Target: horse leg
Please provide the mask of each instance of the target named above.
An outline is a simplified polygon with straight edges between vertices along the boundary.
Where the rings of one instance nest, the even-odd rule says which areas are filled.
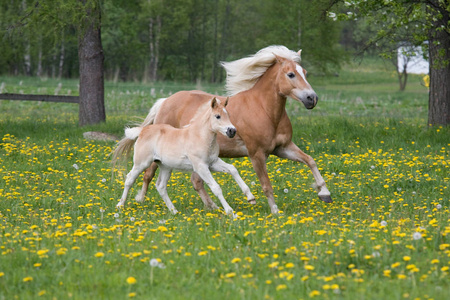
[[[219,208],[212,200],[209,196],[205,189],[203,184],[203,180],[201,178],[197,173],[193,172],[191,177],[191,181],[193,185],[195,190],[196,190],[203,202],[206,208],[212,210],[219,209]]]
[[[139,175],[144,169],[141,167],[137,167],[136,164],[135,164],[130,172],[127,174],[125,182],[124,190],[120,201],[116,206],[117,207],[123,206],[125,204],[126,200],[129,190]]]
[[[292,142],[285,147],[276,149],[274,154],[282,158],[286,158],[294,161],[301,162],[305,164],[310,168],[315,180],[315,184],[314,186],[318,192],[318,195],[321,200],[327,203],[331,203],[332,199],[329,191],[326,186],[326,184],[319,171],[315,162],[313,158],[302,151]]]
[[[170,178],[171,174],[171,169],[170,169],[162,167],[160,169],[159,175],[156,182],[156,188],[160,195],[163,199],[168,209],[174,214],[178,212],[174,206],[168,195],[167,190],[167,184]]]
[[[147,168],[144,174],[143,183],[143,185],[141,189],[137,195],[136,194],[135,200],[138,202],[144,202],[146,193],[147,193],[149,184],[155,175],[158,166],[156,163],[152,163],[149,168]]]
[[[251,161],[254,169],[258,177],[262,187],[263,191],[267,197],[269,206],[272,214],[278,214],[279,210],[275,202],[273,193],[273,189],[268,176],[266,165],[266,155],[262,152],[258,152],[250,156]]]
[[[242,191],[246,196],[247,197],[247,201],[251,204],[256,204],[255,196],[251,193],[250,189],[243,180],[240,176],[238,171],[237,170],[232,164],[228,164],[219,158],[211,167],[211,170],[217,172],[224,172],[230,174],[234,179],[237,183]]]
[[[203,163],[196,164],[193,162],[194,169],[195,171],[203,180],[210,188],[211,190],[214,194],[220,201],[226,213],[234,216],[233,211],[233,210],[226,201],[223,195],[221,187],[217,183],[214,179],[207,165]]]

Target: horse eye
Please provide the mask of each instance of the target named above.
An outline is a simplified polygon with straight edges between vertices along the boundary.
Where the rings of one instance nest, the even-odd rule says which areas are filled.
[[[293,78],[295,77],[295,73],[291,72],[290,71],[287,75],[288,77],[292,79]]]
[[[216,115],[216,119],[220,119],[222,117],[220,115]]]

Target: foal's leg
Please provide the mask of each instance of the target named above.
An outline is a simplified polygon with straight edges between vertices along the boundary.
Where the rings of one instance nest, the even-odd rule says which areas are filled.
[[[206,208],[212,210],[219,209],[219,208],[212,200],[206,191],[203,184],[203,181],[199,175],[195,172],[193,172],[191,176],[191,181],[195,189],[201,198]]]
[[[158,167],[159,166],[155,163],[152,163],[149,168],[146,169],[143,180],[143,184],[142,188],[138,194],[136,195],[135,200],[138,202],[144,202],[146,193],[147,193],[149,184],[150,182],[153,178],[155,174]]]
[[[207,165],[203,163],[200,163],[196,164],[192,161],[194,168],[195,172],[197,173],[210,188],[211,190],[216,196],[220,201],[226,213],[229,214],[234,215],[233,210],[226,201],[224,197],[223,198],[222,190],[215,180],[214,179]]]
[[[160,195],[163,199],[168,209],[174,214],[178,212],[174,206],[168,195],[167,190],[167,184],[170,178],[171,174],[171,169],[166,168],[161,166],[160,170],[159,175],[156,182],[156,188]]]
[[[266,155],[262,152],[257,152],[249,157],[250,159],[257,176],[258,176],[260,182],[263,190],[268,200],[268,203],[272,214],[278,214],[279,210],[275,202],[273,192],[273,188],[269,179],[266,166]]]
[[[139,165],[134,164],[132,170],[127,174],[125,182],[124,190],[120,201],[116,206],[119,207],[124,205],[126,201],[126,200],[129,190],[139,175],[146,168]]]
[[[327,203],[331,203],[332,201],[329,190],[327,189],[326,184],[319,171],[315,162],[313,158],[302,151],[292,142],[285,147],[276,149],[274,154],[282,158],[286,158],[295,161],[304,163],[310,168],[315,180],[315,187],[318,192],[318,195],[321,200]]]
[[[234,179],[238,184],[242,191],[246,196],[247,197],[247,201],[252,204],[256,204],[255,198],[253,194],[251,192],[249,187],[248,187],[240,176],[238,171],[237,170],[232,164],[228,164],[219,158],[211,167],[211,170],[217,172],[224,172],[230,174],[231,174]]]

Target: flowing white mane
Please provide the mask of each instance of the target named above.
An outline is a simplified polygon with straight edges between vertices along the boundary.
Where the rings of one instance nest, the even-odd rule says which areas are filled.
[[[267,70],[271,66],[275,63],[276,59],[274,54],[294,61],[300,64],[300,56],[297,52],[290,50],[284,46],[274,45],[259,50],[256,54],[231,62],[221,62],[221,64],[225,69],[227,73],[226,86],[227,92],[230,96],[249,89],[253,87],[256,82]]]

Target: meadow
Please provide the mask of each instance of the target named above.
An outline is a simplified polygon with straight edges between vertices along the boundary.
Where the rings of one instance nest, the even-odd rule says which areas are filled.
[[[124,209],[115,209],[123,188],[124,169],[112,171],[109,156],[116,143],[84,140],[82,134],[86,131],[100,131],[122,136],[124,126],[145,117],[155,99],[183,89],[198,88],[223,94],[223,85],[195,85],[176,83],[106,82],[107,122],[96,126],[78,127],[78,106],[74,104],[0,100],[0,299],[371,299],[446,299],[450,293],[450,127],[427,127],[427,88],[422,85],[422,76],[410,76],[406,92],[399,92],[396,76],[389,68],[378,62],[348,64],[336,77],[311,76],[309,80],[320,98],[317,108],[308,111],[299,103],[289,100],[287,106],[294,128],[294,142],[315,159],[334,200],[331,204],[321,202],[312,186],[313,178],[307,166],[272,157],[268,161],[268,169],[281,215],[272,215],[248,158],[226,160],[235,165],[257,199],[257,205],[249,205],[230,175],[214,174],[227,200],[240,217],[233,219],[222,211],[207,211],[190,184],[190,174],[174,173],[170,181],[169,194],[180,213],[172,216],[152,185],[143,204],[136,203],[133,198],[141,184],[135,185]],[[0,77],[1,91],[10,93],[77,94],[77,81],[32,78]]]

